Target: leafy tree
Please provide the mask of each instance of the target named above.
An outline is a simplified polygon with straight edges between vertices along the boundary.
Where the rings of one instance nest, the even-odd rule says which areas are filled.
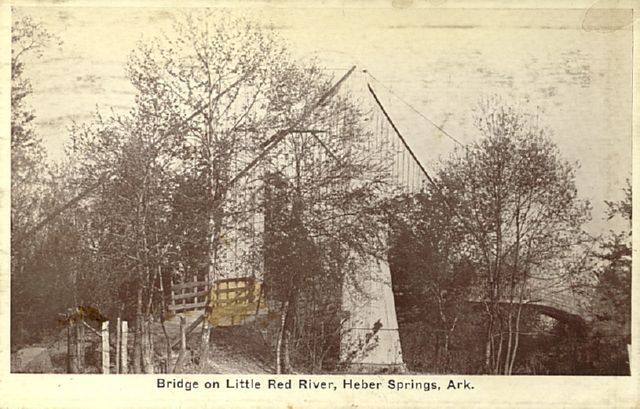
[[[47,209],[47,197],[51,195],[50,188],[51,180],[46,162],[46,152],[33,126],[35,114],[28,104],[28,98],[32,91],[31,83],[25,74],[25,69],[30,61],[35,61],[42,56],[47,47],[58,40],[46,30],[42,24],[28,17],[21,17],[13,22],[11,42],[12,46],[11,61],[11,246],[12,320],[12,342],[19,342],[20,334],[27,335],[26,325],[39,310],[38,294],[42,284],[50,279],[39,274],[40,270],[34,264],[46,232],[37,236],[25,237],[26,232],[40,219]]]
[[[371,164],[354,155],[366,134],[357,125],[360,114],[348,100],[334,97],[319,104],[319,98],[330,88],[332,80],[313,64],[302,66],[294,63],[274,33],[245,20],[206,11],[187,15],[175,21],[174,32],[164,38],[138,47],[131,56],[128,72],[139,93],[138,101],[152,101],[166,109],[166,122],[178,124],[174,133],[179,136],[177,155],[180,164],[174,168],[176,191],[170,195],[172,205],[183,212],[174,211],[169,220],[177,230],[171,258],[185,273],[206,267],[206,278],[211,281],[225,277],[240,268],[248,272],[260,270],[262,248],[254,244],[233,255],[224,243],[241,244],[247,234],[246,218],[249,213],[261,213],[260,204],[252,203],[247,196],[259,197],[260,179],[269,174],[281,174],[286,181],[285,194],[290,204],[286,229],[300,239],[300,247],[287,248],[293,253],[281,257],[290,261],[280,272],[282,282],[288,283],[288,301],[282,305],[285,327],[281,333],[285,338],[280,344],[286,349],[293,331],[300,290],[317,269],[308,269],[298,262],[304,259],[299,253],[314,252],[313,247],[333,248],[342,272],[351,252],[367,253],[366,239],[375,225],[366,222],[364,210],[353,211],[353,204],[371,199],[377,182],[361,177],[371,170]],[[261,152],[265,152],[258,164],[248,174],[239,174]],[[201,357],[206,356],[209,330],[203,330]],[[336,228],[341,220],[349,222],[347,230]],[[275,141],[273,149],[267,153],[263,148]],[[320,134],[300,130],[321,130]],[[285,359],[291,354],[283,350]]]
[[[316,110],[300,127],[311,132],[296,132],[283,141],[280,151],[265,166],[270,172],[265,241],[266,264],[265,273],[276,299],[282,303],[282,320],[279,341],[282,351],[281,372],[290,372],[293,365],[302,366],[319,372],[327,357],[336,359],[341,332],[341,318],[338,312],[345,282],[361,282],[366,273],[367,261],[387,255],[381,233],[385,231],[385,217],[380,211],[379,195],[386,187],[383,179],[384,171],[363,149],[370,135],[363,125],[363,115],[348,96],[336,95]],[[318,84],[314,94],[319,95],[322,91],[318,81],[296,81],[296,84]]]
[[[389,261],[392,273],[397,313],[403,327],[403,354],[410,369],[431,372],[469,372],[466,364],[461,365],[451,348],[454,343],[458,345],[468,334],[459,330],[466,325],[471,311],[467,304],[470,285],[474,282],[474,270],[465,250],[464,236],[455,227],[454,215],[448,209],[432,186],[428,186],[422,193],[398,197],[392,204],[392,216]],[[425,326],[433,349],[423,350],[424,334],[414,341],[404,328],[417,328]]]
[[[44,165],[46,155],[40,139],[34,131],[32,123],[35,118],[35,113],[27,106],[27,98],[32,92],[31,82],[24,75],[25,64],[24,59],[31,55],[37,57],[41,56],[44,49],[51,36],[41,25],[28,17],[14,22],[12,34],[11,77],[11,115],[12,213],[12,238],[16,238],[25,231],[27,227],[36,221],[39,214],[40,198],[46,172]],[[18,250],[18,246],[13,245],[14,252]],[[19,264],[17,260],[13,260],[15,265]]]
[[[205,184],[191,193],[199,195],[191,198],[195,207],[204,210],[206,221],[206,273],[203,277],[211,281],[221,277],[220,253],[221,237],[225,230],[224,205],[233,178],[240,169],[242,161],[259,151],[260,135],[274,127],[273,122],[265,121],[269,96],[266,91],[279,85],[279,71],[286,60],[284,51],[271,32],[262,29],[254,23],[206,10],[185,15],[175,20],[173,33],[149,43],[141,44],[132,54],[127,68],[130,77],[138,92],[138,101],[162,106],[165,123],[184,124],[175,130],[180,136],[184,180],[197,180]],[[207,328],[203,333],[201,356],[206,356],[209,333]],[[189,251],[190,245],[183,243],[178,252]],[[201,238],[192,236],[191,243],[201,242]],[[203,233],[192,229],[195,234]]]
[[[475,288],[479,290],[474,296],[485,303],[487,316],[485,367],[488,372],[508,374],[512,373],[517,354],[522,320],[522,308],[532,292],[538,291],[549,283],[568,286],[566,265],[575,257],[576,245],[582,241],[581,226],[588,217],[589,204],[578,199],[576,187],[574,166],[564,160],[554,143],[549,139],[547,131],[538,124],[537,119],[496,99],[489,99],[480,106],[475,121],[481,137],[476,143],[455,151],[451,158],[445,161],[438,177],[441,195],[448,208],[455,216],[456,227],[464,236],[465,246],[478,276]]]
[[[11,77],[11,141],[12,163],[12,190],[14,199],[13,214],[13,227],[18,229],[31,221],[27,215],[36,215],[35,211],[25,207],[31,204],[26,198],[34,199],[38,194],[34,194],[39,182],[45,175],[44,163],[46,156],[41,140],[34,131],[32,124],[36,114],[27,106],[27,98],[32,92],[31,82],[24,75],[25,63],[25,58],[37,58],[41,57],[46,47],[53,39],[52,35],[40,24],[27,17],[14,22],[12,34]]]
[[[77,164],[77,174],[83,175],[82,184],[94,183],[95,179],[108,174],[90,200],[90,213],[86,232],[87,253],[94,255],[90,274],[80,284],[82,293],[91,296],[93,303],[112,316],[135,317],[135,330],[133,368],[135,372],[153,373],[153,368],[150,333],[151,318],[164,298],[158,289],[167,257],[167,253],[174,236],[166,227],[170,216],[170,194],[172,178],[168,168],[174,163],[175,139],[167,130],[169,125],[162,116],[164,107],[141,99],[128,116],[103,119],[99,115],[92,124],[74,127],[73,132],[74,160]]]
[[[260,236],[241,259],[230,253],[228,244],[241,242],[247,214],[263,213],[262,203],[252,203],[246,196],[251,191],[258,194],[265,175],[279,173],[286,179],[286,203],[291,203],[283,229],[296,234],[300,246],[284,249],[288,267],[281,270],[279,279],[291,282],[284,310],[286,357],[288,363],[291,349],[298,351],[314,337],[294,318],[304,312],[295,308],[326,290],[326,271],[340,277],[350,266],[346,265],[354,252],[362,255],[375,252],[366,243],[377,229],[371,218],[371,209],[354,204],[371,199],[379,182],[361,177],[372,170],[370,162],[350,157],[366,135],[358,126],[359,111],[345,98],[334,98],[319,105],[318,97],[329,88],[331,81],[316,66],[300,67],[293,63],[273,34],[248,21],[206,11],[189,14],[175,20],[174,31],[161,39],[139,45],[131,55],[126,71],[138,91],[135,108],[126,116],[103,119],[99,114],[91,124],[75,127],[72,134],[74,177],[81,189],[90,186],[97,179],[109,175],[86,204],[89,214],[81,236],[93,267],[91,273],[78,282],[83,295],[90,295],[104,310],[136,317],[136,339],[133,357],[134,371],[152,371],[147,338],[150,317],[162,309],[164,295],[157,289],[161,282],[166,290],[171,279],[182,280],[195,274],[210,281],[228,276],[238,268],[248,274],[261,268],[263,249]],[[324,245],[335,250],[313,269],[302,262]],[[202,330],[201,365],[206,365],[209,329]],[[239,174],[259,152],[265,152],[253,173]],[[332,136],[321,143],[317,135],[292,129],[324,129]],[[323,306],[315,300],[304,313],[327,314]],[[277,148],[267,153],[264,149],[268,136],[278,139]],[[313,291],[302,294],[303,283],[312,283]],[[326,216],[336,219],[330,226]],[[319,332],[320,324],[310,330]]]
[[[632,253],[631,236],[632,204],[631,187],[629,181],[627,186],[624,190],[625,197],[620,202],[607,202],[609,209],[608,218],[620,217],[628,222],[628,230],[617,233],[612,232],[609,238],[601,244],[602,252],[598,256],[604,264],[598,271],[598,281],[593,296],[591,308],[594,317],[587,347],[590,360],[596,373],[610,375],[628,375],[630,370],[627,346],[631,344],[631,273]]]
[[[12,30],[11,77],[11,130],[12,214],[12,237],[18,237],[29,226],[39,218],[43,186],[47,180],[46,153],[42,141],[33,128],[35,113],[28,107],[28,98],[32,91],[31,81],[25,76],[25,65],[42,57],[45,50],[51,43],[61,44],[57,38],[46,30],[42,24],[28,17],[23,17],[13,22]]]

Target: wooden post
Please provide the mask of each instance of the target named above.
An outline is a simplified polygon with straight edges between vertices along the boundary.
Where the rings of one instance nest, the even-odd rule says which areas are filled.
[[[121,323],[122,328],[121,329],[121,339],[120,352],[121,354],[120,359],[121,363],[120,370],[121,368],[121,373],[126,374],[128,373],[128,348],[127,344],[128,332],[128,322],[123,320]]]
[[[184,317],[180,314],[180,351],[174,367],[172,373],[181,373],[186,356],[186,321]]]
[[[121,318],[119,317],[117,318],[116,333],[116,345],[115,366],[115,373],[117,374],[121,373],[120,370],[120,359],[121,355],[120,352],[121,344],[120,346],[121,340]]]
[[[67,354],[68,363],[67,368],[68,373],[78,373],[78,361],[76,343],[77,345],[77,334],[75,326],[77,322],[71,318],[68,325]]]
[[[194,293],[197,293],[200,289],[200,287],[196,285],[193,289]],[[194,303],[198,303],[199,301],[199,297],[195,296],[193,301]],[[194,283],[198,282],[198,279],[196,275],[194,275],[193,278]]]
[[[170,282],[171,284],[170,290],[171,294],[171,306],[174,308],[170,308],[169,310],[172,314],[175,310],[175,305],[176,305],[175,301],[174,294],[177,295],[174,291],[174,284],[173,279],[172,277]]]
[[[109,374],[110,369],[109,348],[109,322],[105,320],[102,324],[101,332],[102,344],[102,374]]]
[[[84,320],[80,318],[76,323],[76,344],[77,370],[78,373],[84,373],[85,361],[84,335],[85,331],[84,324],[85,326]]]
[[[172,361],[172,354],[171,341],[166,330],[165,321],[165,316],[168,312],[166,308],[165,299],[165,293],[163,285],[163,280],[162,271],[160,266],[158,266],[158,273],[160,277],[159,283],[161,298],[160,321],[166,344],[166,356],[165,367],[164,369],[165,373],[170,373],[172,369],[171,365]],[[173,300],[173,294],[171,291],[171,297]]]
[[[183,295],[188,294],[189,289],[186,286],[182,289],[182,293]],[[187,304],[187,299],[186,297],[182,299],[182,305],[185,306],[183,305]],[[183,280],[183,284],[185,284],[187,283],[186,278]]]
[[[68,322],[67,325],[67,346],[66,365],[66,369],[67,373],[71,373],[71,326]]]
[[[209,323],[209,316],[207,313],[208,305],[205,304],[204,315],[202,326],[201,340],[200,351],[200,373],[205,373],[208,362],[209,348],[211,329]],[[209,300],[209,296],[205,296],[205,301]],[[197,279],[194,275],[194,281]],[[194,302],[197,302],[197,298],[196,298]],[[208,283],[208,280],[204,281]]]

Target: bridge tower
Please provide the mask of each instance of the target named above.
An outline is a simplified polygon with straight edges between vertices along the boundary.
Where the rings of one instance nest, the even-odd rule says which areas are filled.
[[[295,178],[296,166],[292,160],[294,145],[292,138],[302,136],[313,142],[307,149],[306,162],[301,164],[308,172],[320,174],[326,164],[340,160],[333,155],[331,144],[340,144],[342,138],[340,124],[346,118],[338,118],[325,129],[304,129],[305,121],[300,119],[286,129],[276,133],[263,144],[264,150],[256,155],[253,151],[234,153],[232,173],[238,175],[233,179],[224,202],[224,235],[221,239],[224,244],[219,252],[214,281],[251,277],[263,282],[273,273],[268,270],[269,260],[265,258],[265,242],[269,237],[269,220],[275,220],[268,214],[265,196],[278,193],[269,183],[284,183]],[[404,367],[389,264],[385,254],[367,257],[353,255],[354,259],[359,257],[359,268],[357,274],[346,274],[341,284],[327,286],[328,291],[334,291],[343,317],[337,355],[343,369],[350,372],[404,371]],[[372,86],[360,76],[353,81],[343,81],[352,73],[352,69],[336,83],[332,89],[319,99],[317,104],[304,112],[301,118],[311,116],[313,110],[332,97],[337,91],[338,86],[356,100],[363,117],[365,131],[369,137],[365,143],[353,148],[366,153],[369,159],[377,164],[378,173],[374,176],[384,178],[384,189],[376,200],[383,201],[404,194],[419,192],[427,182],[428,175],[382,105]],[[335,195],[340,193],[340,187],[332,186]],[[266,300],[262,307],[277,304]],[[281,179],[272,177],[279,174]]]
[[[341,342],[341,361],[347,367],[349,372],[374,372],[387,371],[404,372],[406,368],[403,357],[389,262],[386,254],[380,258],[371,258],[366,261],[366,275],[361,276],[358,284],[346,279],[343,285],[342,304],[349,317],[344,324]],[[372,86],[367,80],[367,74],[364,70],[359,81],[350,82],[352,92],[360,97],[359,103],[367,114],[365,118],[371,137],[367,148],[369,152],[382,167],[389,189],[379,199],[388,200],[400,195],[405,195],[420,192],[428,181],[429,176],[392,120]]]

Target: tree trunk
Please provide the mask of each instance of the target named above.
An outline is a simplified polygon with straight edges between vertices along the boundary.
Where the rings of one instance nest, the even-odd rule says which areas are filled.
[[[290,343],[291,335],[289,330],[285,328],[282,345],[283,346],[282,359],[282,374],[290,374],[292,371],[290,359]]]
[[[493,314],[489,310],[489,321],[487,329],[487,336],[485,350],[485,370],[488,374],[492,373],[492,369],[493,343]]]
[[[277,343],[276,348],[276,374],[283,374],[283,363],[282,365],[283,357],[283,350],[286,316],[288,309],[288,301],[284,301],[281,308],[281,323],[278,335]]]
[[[166,330],[165,322],[164,317],[164,313],[161,313],[161,326],[163,333],[165,341],[166,351],[166,373],[170,373],[172,369],[171,366],[173,359],[171,340]]]
[[[181,335],[180,351],[174,367],[172,371],[174,373],[181,373],[183,369],[183,365],[186,357],[186,321],[184,317],[180,315],[180,337]]]
[[[205,316],[202,326],[201,342],[200,351],[200,360],[199,365],[200,373],[204,373],[206,369],[208,364],[208,360],[210,339],[211,327],[209,326],[209,322],[208,317]]]
[[[512,310],[512,303],[509,307],[508,320],[508,330],[507,349],[504,364],[503,374],[508,375],[509,373],[509,369],[511,358],[512,351],[513,329],[512,321],[513,321],[512,313],[511,308]]]
[[[510,362],[509,366],[508,375],[512,374],[515,361],[519,343],[519,337],[520,325],[522,306],[522,299],[519,304],[518,311],[516,318],[515,340],[511,358],[510,357]]]
[[[138,374],[142,373],[141,363],[142,359],[142,293],[142,289],[140,286],[137,291],[136,317],[135,324],[134,340],[133,361],[133,369],[134,373]]]
[[[210,164],[211,168],[210,193],[214,199],[208,215],[208,267],[206,279],[207,285],[207,290],[211,291],[216,278],[216,270],[218,243],[222,222],[222,214],[219,207],[225,196],[225,192],[221,189],[217,188],[213,175],[216,174],[213,160]],[[206,306],[202,329],[200,351],[200,371],[203,372],[208,364],[209,348],[211,331],[209,324],[208,315],[209,307]],[[210,300],[210,291],[206,298],[208,303]]]
[[[166,348],[166,360],[165,371],[169,374],[172,370],[171,364],[172,362],[172,351],[171,340],[166,330],[165,321],[166,304],[165,303],[165,296],[161,266],[158,266],[158,270],[160,291],[160,322],[164,337]]]
[[[433,344],[434,344],[434,358],[436,374],[441,372],[441,364],[440,349],[441,351],[440,344],[440,338],[441,338],[440,334],[436,333],[434,337],[435,340]]]
[[[288,301],[284,319],[283,335],[282,340],[282,373],[287,374],[292,373],[291,358],[291,341],[295,323],[296,308],[295,297],[295,292],[292,291]]]
[[[142,369],[143,373],[148,374],[154,374],[153,359],[153,352],[151,336],[150,325],[150,320],[146,316],[142,326],[141,347]]]
[[[499,338],[498,351],[497,351],[494,363],[493,373],[497,375],[498,374],[500,373],[500,365],[502,357],[503,346],[504,336],[503,338],[502,328],[500,328],[500,334]]]

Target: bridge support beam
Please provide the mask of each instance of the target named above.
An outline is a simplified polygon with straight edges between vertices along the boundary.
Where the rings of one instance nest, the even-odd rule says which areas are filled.
[[[362,273],[347,277],[343,285],[342,308],[349,315],[343,326],[340,349],[340,359],[343,369],[348,372],[377,372],[386,371],[405,372],[405,366],[403,361],[393,294],[392,290],[390,269],[387,260],[376,260],[372,258],[367,261]]]

